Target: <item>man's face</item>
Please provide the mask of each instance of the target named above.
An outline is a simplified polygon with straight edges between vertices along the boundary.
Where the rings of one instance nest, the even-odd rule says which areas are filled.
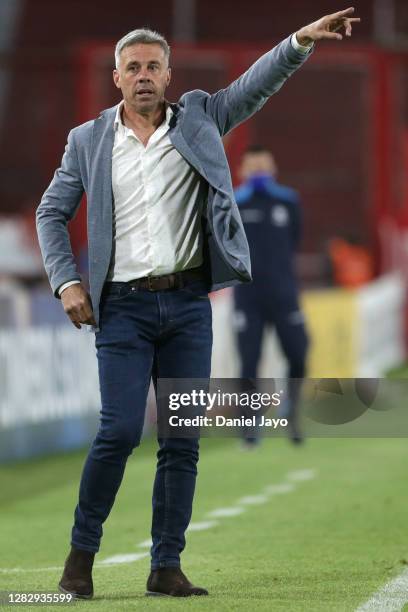
[[[161,105],[164,99],[164,93],[170,82],[171,73],[163,48],[158,44],[142,44],[138,43],[124,48],[121,52],[119,66],[113,72],[114,83],[122,92],[124,100],[138,112],[145,113],[153,111]]]
[[[275,161],[271,153],[264,151],[246,153],[243,157],[239,170],[240,179],[245,181],[255,174],[269,174],[276,177],[277,169]]]

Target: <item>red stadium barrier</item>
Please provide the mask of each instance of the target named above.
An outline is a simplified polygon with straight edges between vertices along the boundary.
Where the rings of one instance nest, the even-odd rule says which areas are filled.
[[[402,198],[406,184],[403,163],[403,133],[400,128],[408,125],[408,116],[404,116],[404,103],[408,109],[406,89],[402,86],[408,75],[408,57],[394,54],[369,46],[348,46],[340,51],[338,46],[322,45],[310,60],[261,111],[226,137],[225,144],[234,177],[239,157],[247,145],[255,142],[270,147],[277,157],[281,181],[298,189],[302,195],[305,213],[305,237],[302,249],[309,254],[322,251],[329,237],[350,233],[375,253],[378,272],[390,261],[389,246],[380,239],[382,224],[400,224],[401,211],[408,208]],[[214,91],[225,86],[240,74],[267,49],[232,44],[223,46],[201,45],[197,47],[175,46],[172,50],[173,79],[168,92],[168,99],[176,101],[183,92],[196,88]],[[113,43],[87,43],[77,50],[77,119],[78,123],[98,115],[101,110],[116,103],[120,98],[112,83]],[[76,231],[84,238],[84,213],[77,220]],[[405,178],[404,188],[399,191],[395,189],[396,176]],[[396,80],[402,82],[400,87],[395,86]]]

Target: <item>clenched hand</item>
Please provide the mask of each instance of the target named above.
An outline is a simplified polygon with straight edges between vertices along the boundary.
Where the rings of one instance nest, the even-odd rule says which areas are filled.
[[[352,17],[355,8],[351,7],[347,9],[328,15],[300,29],[296,34],[296,38],[301,46],[309,46],[315,41],[327,39],[342,40],[343,36],[340,31],[344,32],[345,36],[351,36],[353,23],[361,21],[360,18]]]
[[[79,329],[81,329],[81,323],[84,324],[96,325],[92,308],[90,296],[89,295],[84,288],[81,283],[77,283],[66,288],[61,295],[61,300],[63,304],[64,310],[71,320],[74,325]]]

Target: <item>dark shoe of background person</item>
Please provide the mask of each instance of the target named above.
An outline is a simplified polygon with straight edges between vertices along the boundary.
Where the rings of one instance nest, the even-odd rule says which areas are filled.
[[[147,581],[146,596],[168,596],[179,597],[200,596],[209,595],[206,589],[192,585],[179,567],[166,567],[155,570],[152,570]]]
[[[260,447],[261,439],[262,438],[243,438],[240,443],[240,449],[243,451],[252,451],[256,450]]]
[[[75,599],[91,599],[93,596],[93,591],[92,570],[95,553],[79,549],[72,546],[69,554],[66,560],[63,574],[58,586],[60,592],[72,594]]]
[[[296,423],[293,423],[289,422],[288,427],[288,432],[289,438],[292,443],[296,445],[300,445],[304,443],[304,437],[299,427]]]

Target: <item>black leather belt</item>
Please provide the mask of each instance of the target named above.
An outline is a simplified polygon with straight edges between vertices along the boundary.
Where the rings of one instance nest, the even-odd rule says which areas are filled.
[[[191,282],[198,280],[205,280],[204,271],[202,265],[198,268],[194,268],[174,273],[158,276],[148,276],[128,281],[124,284],[128,285],[135,290],[140,290],[159,291],[169,289],[179,289]]]

